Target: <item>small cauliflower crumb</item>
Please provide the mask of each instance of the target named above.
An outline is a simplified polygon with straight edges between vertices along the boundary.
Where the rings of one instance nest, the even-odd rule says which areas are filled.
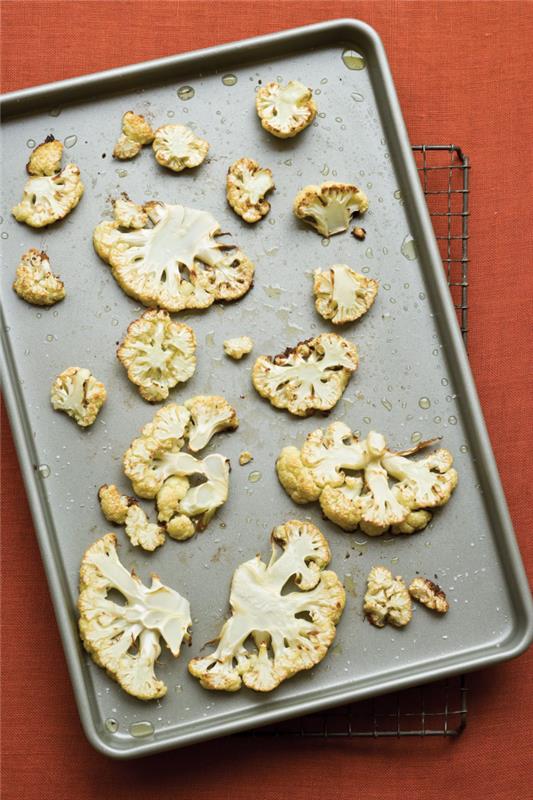
[[[242,467],[243,466],[249,463],[253,460],[253,458],[252,454],[248,451],[242,451],[239,456],[239,463]]]
[[[179,124],[171,124],[162,126],[156,130],[152,145],[157,163],[175,172],[181,171],[199,166],[206,158],[209,148],[209,142],[196,136],[189,127]]]
[[[270,211],[270,203],[265,199],[265,195],[275,187],[271,170],[267,168],[261,168],[256,161],[246,158],[242,158],[232,164],[228,170],[226,185],[226,194],[229,205],[245,222],[254,223],[258,221]]]
[[[248,336],[242,336],[225,340],[223,344],[225,354],[233,359],[238,360],[242,359],[246,355],[250,353],[253,348],[253,340]]]
[[[42,306],[51,306],[65,298],[66,293],[63,282],[51,272],[49,260],[47,254],[32,247],[22,257],[16,272],[16,279],[13,284],[13,288],[20,298],[33,305]]]
[[[409,595],[430,609],[436,611],[437,613],[444,614],[449,610],[449,605],[444,591],[435,583],[427,578],[417,577],[411,583],[409,587]]]
[[[412,605],[409,593],[401,577],[394,578],[390,570],[382,566],[375,566],[370,571],[367,581],[367,591],[364,598],[364,611],[371,624],[377,627],[383,628],[387,622],[397,627],[405,627],[412,618]]]
[[[122,118],[122,132],[115,146],[113,153],[113,157],[119,160],[128,160],[133,158],[139,153],[143,146],[153,141],[154,137],[154,133],[149,123],[145,120],[144,116],[136,114],[132,111],[127,111]]]
[[[70,367],[61,373],[55,380],[51,390],[51,402],[54,409],[63,411],[71,417],[82,427],[87,427],[93,424],[107,397],[105,386],[94,377],[88,369],[77,367]]]
[[[363,241],[366,237],[366,230],[361,227],[357,226],[352,229],[352,235],[357,239],[361,241]]]

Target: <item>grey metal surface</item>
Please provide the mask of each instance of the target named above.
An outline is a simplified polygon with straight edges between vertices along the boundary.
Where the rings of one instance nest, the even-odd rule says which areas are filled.
[[[5,392],[54,603],[84,727],[93,745],[110,756],[129,757],[188,743],[470,669],[519,654],[532,638],[531,601],[434,238],[382,47],[376,34],[362,22],[340,21],[170,59],[8,96],[4,103],[2,215]],[[146,705],[128,697],[85,657],[77,638],[75,606],[79,560],[86,547],[107,529],[97,508],[96,489],[104,481],[126,486],[120,469],[121,453],[155,411],[141,400],[114,357],[115,344],[142,309],[124,295],[91,249],[91,230],[107,210],[107,197],[125,190],[137,201],[157,198],[209,209],[257,264],[255,288],[240,302],[181,317],[194,327],[200,346],[197,373],[172,400],[200,393],[223,393],[238,409],[242,424],[237,433],[217,437],[208,450],[225,453],[233,462],[230,499],[204,534],[182,544],[170,541],[152,556],[130,547],[121,533],[121,559],[146,579],[151,570],[190,598],[194,623],[192,648],[176,661],[163,653],[158,671],[170,689],[163,701]],[[273,463],[282,445],[299,442],[324,419],[297,420],[272,408],[252,391],[249,375],[253,357],[240,364],[224,360],[221,345],[226,336],[250,332],[256,341],[255,354],[274,352],[328,327],[313,311],[310,273],[315,267],[345,261],[381,280],[381,290],[373,310],[348,333],[360,348],[361,366],[332,415],[364,433],[371,427],[384,433],[393,446],[406,446],[417,431],[425,438],[439,434],[455,456],[461,485],[425,533],[412,537],[367,539],[362,534],[347,535],[322,520],[316,507],[295,507],[277,483]],[[235,565],[259,552],[266,556],[271,526],[293,516],[317,521],[332,545],[332,566],[346,582],[348,601],[334,647],[320,666],[289,681],[271,695],[206,693],[187,673],[187,659],[216,634],[227,612],[228,585]],[[48,133],[75,143],[65,154],[81,167],[87,191],[78,208],[63,222],[41,232],[17,224],[8,213],[20,195],[30,140],[41,142]],[[374,562],[389,564],[401,575],[436,574],[451,598],[451,613],[441,621],[419,612],[405,632],[377,631],[362,622],[361,600],[366,572]],[[131,107],[158,123],[185,121],[211,142],[210,161],[191,174],[174,175],[159,169],[148,150],[132,163],[120,164],[110,158],[122,113]],[[300,186],[325,179],[358,180],[370,197],[364,246],[347,234],[334,237],[326,248],[316,233],[298,224],[291,214],[291,201]],[[279,142],[260,130],[253,108],[254,87],[275,77],[300,79],[318,91],[319,115],[315,126],[293,141]],[[256,227],[246,228],[224,203],[224,179],[228,164],[246,153],[272,168],[277,185],[270,216]],[[81,431],[65,416],[50,411],[49,386],[57,372],[73,364],[89,367],[108,387],[110,400],[91,431]],[[46,250],[67,285],[68,298],[53,309],[41,311],[24,305],[9,288],[19,255],[32,245]],[[366,69],[348,71],[340,56],[349,44],[365,55]],[[132,723],[149,722],[155,732],[142,738],[131,735]],[[236,461],[242,448],[252,450],[255,462],[241,469]],[[181,102],[175,91],[185,83],[195,88],[194,98]],[[226,71],[239,78],[233,87],[221,83]],[[416,239],[417,258],[412,259],[411,235]],[[421,397],[430,399],[430,409],[420,408]],[[16,113],[45,107],[25,117]]]

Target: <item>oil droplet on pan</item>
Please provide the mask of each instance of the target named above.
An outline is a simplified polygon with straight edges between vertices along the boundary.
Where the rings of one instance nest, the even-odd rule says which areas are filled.
[[[70,135],[65,138],[64,143],[65,147],[69,149],[75,146],[78,140],[76,135]]]
[[[50,467],[46,464],[42,464],[37,467],[37,471],[43,479],[49,477],[51,470],[50,472]]]
[[[422,437],[422,436],[421,432],[416,431],[412,433],[411,437],[411,441],[412,443],[416,443],[420,441]]]
[[[167,117],[171,118],[175,116],[175,112],[172,110],[168,110],[167,113]]]
[[[36,144],[35,140],[31,139],[28,139],[26,143],[27,147],[31,149],[35,148]]]
[[[151,735],[154,733],[154,728],[152,724],[148,721],[139,721],[131,724],[129,730],[132,736],[139,737],[143,737]]]
[[[321,173],[325,177],[329,175],[330,170],[328,165],[326,164],[324,164],[322,168]]]
[[[113,718],[109,718],[105,720],[105,726],[108,731],[112,733],[118,732],[117,731],[119,727],[119,724],[117,720]]]
[[[467,453],[468,451],[468,446],[463,444],[463,445],[459,446],[461,447],[459,448],[461,453]]]
[[[122,178],[127,176],[128,174],[127,170],[123,169],[121,169],[116,171],[118,176]]]
[[[8,239],[8,235],[9,236],[7,232],[2,232],[1,237],[3,240]]]
[[[441,385],[444,386],[448,386],[449,382],[448,379],[444,378],[442,378],[441,381]]]
[[[114,327],[118,326],[119,322],[119,320],[113,317],[111,323],[113,327]]]
[[[356,51],[352,49],[346,49],[342,54],[342,59],[346,67],[351,70],[364,70],[366,65],[364,57]]]
[[[454,416],[452,415],[448,417],[448,421],[450,425],[456,425],[457,423],[457,418]]]
[[[372,258],[373,256],[373,252],[372,248],[367,248],[367,250],[365,252],[366,257],[368,258]]]
[[[412,261],[417,259],[417,253],[415,240],[413,238],[410,234],[407,234],[404,239],[401,246],[401,254],[408,260]]]
[[[431,407],[431,403],[428,397],[421,397],[418,403],[420,408],[425,410],[430,408]]]
[[[434,417],[434,421],[436,424],[440,424],[442,420],[440,416],[436,416]]]
[[[325,237],[321,239],[321,242],[322,246],[327,247],[330,245],[330,239]]]
[[[194,87],[187,85],[180,87],[177,91],[177,95],[179,99],[183,101],[187,101],[191,99],[195,96],[195,92]]]
[[[258,471],[251,471],[248,476],[248,480],[253,483],[258,482],[261,478],[261,473]]]
[[[222,83],[226,86],[234,86],[237,82],[237,76],[233,74],[227,74],[222,77]]]
[[[388,411],[390,412],[392,409],[392,405],[390,401],[386,399],[382,399],[381,402],[382,406]]]
[[[355,92],[351,94],[351,97],[354,101],[359,103],[364,101],[364,96],[361,94],[357,92]]]
[[[395,199],[400,200],[402,197],[401,191],[402,190],[398,189],[394,191],[393,195]]]

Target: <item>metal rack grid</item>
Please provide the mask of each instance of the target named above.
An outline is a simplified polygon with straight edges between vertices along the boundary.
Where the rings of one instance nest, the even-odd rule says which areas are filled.
[[[370,737],[437,736],[456,737],[464,730],[467,720],[467,689],[465,676],[457,677],[396,692],[272,726],[265,727],[251,732],[252,736],[286,736],[327,738],[340,737]],[[453,145],[413,145],[414,154],[440,250],[459,324],[466,346],[468,326],[468,228],[469,206],[469,161],[460,148]]]

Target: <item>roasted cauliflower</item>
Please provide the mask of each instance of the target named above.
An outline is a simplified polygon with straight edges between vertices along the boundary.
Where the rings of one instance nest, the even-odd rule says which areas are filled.
[[[276,356],[260,356],[255,362],[252,373],[253,384],[260,395],[268,399],[274,407],[286,409],[295,416],[308,416],[318,411],[327,411],[334,407],[342,395],[351,377],[358,365],[358,355],[356,346],[334,333],[328,333],[306,340]]]
[[[122,132],[115,146],[113,153],[113,157],[120,160],[126,160],[134,158],[140,151],[143,145],[149,144],[154,138],[154,132],[144,116],[136,114],[132,111],[127,111],[122,118]]]
[[[178,384],[186,381],[193,375],[196,367],[196,339],[193,330],[185,324],[172,321],[168,313],[161,310],[149,310],[129,325],[126,337],[117,350],[117,357],[126,369],[130,381],[139,387],[139,391],[144,400],[151,402],[159,402],[168,398],[169,390]]]
[[[49,135],[42,144],[38,145],[33,151],[26,166],[27,174],[34,176],[49,176],[57,174],[61,171],[61,164],[63,153],[63,143],[55,139],[53,135]]]
[[[143,509],[136,503],[130,506],[127,513],[125,521],[125,532],[133,546],[137,545],[148,551],[153,551],[158,547],[164,544],[165,540],[165,529],[154,523],[150,523]]]
[[[190,420],[187,432],[189,449],[196,452],[207,446],[213,436],[217,433],[228,429],[235,430],[239,424],[236,410],[222,396],[196,396],[184,403],[190,414]]]
[[[356,320],[366,313],[372,305],[376,297],[379,285],[378,281],[356,272],[347,266],[341,264],[332,266],[324,271],[317,269],[314,274],[314,286],[315,306],[318,313],[325,319],[329,320],[334,324],[340,325]]]
[[[117,541],[113,534],[107,534],[90,546],[82,560],[80,570],[80,590],[78,602],[80,635],[86,649],[96,664],[104,669],[127,693],[141,700],[155,699],[164,696],[168,688],[155,676],[155,665],[161,650],[159,640],[161,636],[174,657],[178,657],[182,642],[190,640],[191,617],[188,601],[172,589],[162,584],[157,575],[152,574],[152,584],[148,589],[133,572],[128,572],[119,560],[116,549]],[[124,606],[107,597],[112,590],[119,592],[125,599]]]
[[[179,124],[168,124],[157,129],[152,145],[157,163],[177,173],[187,168],[193,168],[199,166],[206,158],[209,148],[209,142],[196,136],[189,127]]]
[[[308,185],[298,193],[294,201],[293,208],[294,214],[300,219],[309,224],[323,236],[328,237],[347,230],[353,215],[357,213],[362,214],[368,209],[368,201],[366,195],[355,185],[340,183],[326,182],[321,185]]]
[[[188,670],[208,690],[237,691],[243,685],[260,692],[269,692],[299,671],[310,669],[324,658],[335,637],[336,627],[345,605],[345,591],[336,573],[325,570],[331,556],[327,541],[318,528],[310,523],[292,520],[275,528],[272,533],[272,556],[267,566],[258,556],[238,567],[233,576],[230,598],[232,614],[222,628],[215,651],[210,655],[191,659]],[[282,594],[283,588],[291,578],[300,590]]]
[[[369,573],[367,581],[367,589],[364,599],[363,609],[369,621],[376,627],[383,628],[387,622],[397,627],[405,627],[412,618],[412,605],[409,593],[401,577],[394,578],[390,570],[383,566],[374,566]]]
[[[172,313],[185,309],[206,308],[216,301],[230,301],[242,297],[252,286],[254,266],[241,251],[232,245],[218,243],[217,238],[221,233],[220,226],[213,216],[207,212],[153,201],[136,207],[146,213],[149,221],[140,229],[137,221],[128,222],[121,208],[114,207],[115,221],[102,221],[94,231],[93,242],[97,254],[111,266],[114,277],[125,292],[145,305],[164,309]]]
[[[273,135],[279,138],[290,138],[295,136],[311,124],[315,118],[317,110],[312,94],[312,90],[297,81],[290,81],[285,87],[276,82],[271,82],[258,90],[256,97],[256,109],[263,128]]]
[[[253,340],[248,336],[242,336],[225,340],[223,344],[224,351],[226,355],[235,360],[240,360],[246,355],[250,353],[253,348]]]
[[[399,454],[388,451],[384,436],[370,431],[367,438],[360,441],[343,422],[333,422],[325,431],[318,429],[310,433],[301,449],[291,446],[283,448],[276,463],[277,476],[285,490],[296,503],[304,504],[318,500],[325,516],[345,530],[352,531],[359,528],[370,536],[380,535],[390,530],[393,534],[410,534],[424,529],[432,518],[428,509],[443,505],[449,500],[458,480],[456,471],[452,468],[453,458],[447,450],[436,450],[424,459],[414,461],[407,458],[434,442],[427,441]],[[399,481],[390,486],[390,479]]]
[[[242,466],[246,465],[252,461],[253,461],[253,457],[252,454],[248,451],[242,451],[239,456],[239,464]]]
[[[87,368],[71,367],[61,373],[54,381],[51,391],[51,402],[54,409],[63,411],[75,420],[80,427],[87,427],[93,424],[107,397],[105,386],[94,377]]]
[[[275,188],[271,170],[267,168],[261,168],[256,161],[246,158],[242,158],[232,164],[228,170],[226,186],[226,194],[229,205],[245,222],[255,223],[265,216],[270,211],[270,203],[265,199],[265,195]]]
[[[444,591],[439,586],[429,579],[421,577],[416,577],[411,583],[408,589],[410,596],[430,609],[436,611],[437,613],[444,614],[449,610],[449,605]]]
[[[104,484],[99,488],[98,495],[101,509],[103,514],[108,521],[117,525],[123,525],[125,524],[129,508],[136,503],[135,499],[121,494],[115,485]]]
[[[66,293],[63,282],[51,272],[49,260],[47,254],[34,248],[30,248],[22,257],[16,272],[16,279],[13,284],[13,288],[20,298],[31,304],[39,306],[51,306],[65,298]]]
[[[126,193],[122,193],[120,197],[113,200],[113,211],[115,220],[123,227],[133,229],[139,229],[144,227],[148,221],[148,216],[143,207],[136,204],[130,200]]]

